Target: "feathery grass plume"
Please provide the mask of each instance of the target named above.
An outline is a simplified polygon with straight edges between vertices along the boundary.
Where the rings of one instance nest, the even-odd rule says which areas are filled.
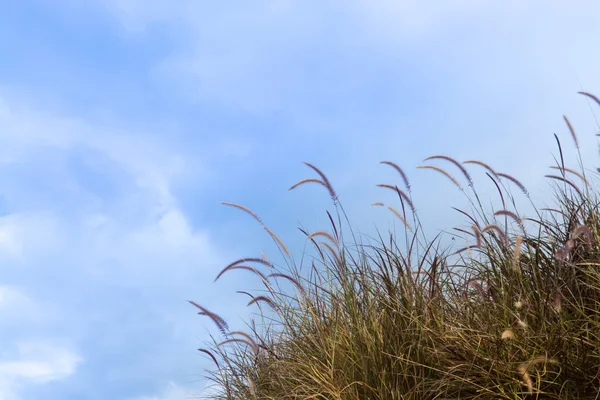
[[[209,355],[212,359],[216,365],[219,370],[220,368],[220,366],[215,357],[209,350],[203,348],[199,348],[198,351],[202,352]]]
[[[459,168],[469,183],[470,186],[474,185],[473,184],[472,178],[464,166],[460,163],[454,159],[448,156],[442,155],[435,155],[427,158],[423,161],[427,161],[433,159],[441,159],[446,160],[452,163]]]
[[[564,178],[565,176],[564,171],[574,174],[584,182],[586,186],[589,186],[589,181],[580,173],[570,168],[566,167],[554,166],[550,166],[550,168],[560,170]]]
[[[525,231],[523,223],[521,218],[517,216],[514,212],[504,209],[505,210],[500,210],[494,213],[495,216],[502,215],[511,217],[519,226],[523,234]]]
[[[595,101],[599,106],[600,104],[600,99],[594,95],[586,92],[581,91],[577,93],[580,94],[581,94],[590,98]]]
[[[304,184],[309,183],[317,183],[321,185],[329,190],[326,183],[319,179],[315,178],[308,178],[300,181],[291,186],[288,190],[292,190]]]
[[[485,173],[488,177],[494,184],[499,194],[502,204],[503,209],[506,209],[506,203],[501,189],[498,183],[494,177],[487,172]],[[507,218],[505,215],[505,225],[507,229],[508,220],[507,222]],[[496,173],[496,178],[498,178],[498,176]]]
[[[264,262],[267,265],[271,268],[273,268],[273,267],[265,253],[264,254],[261,250],[261,258]]]
[[[245,294],[252,298],[253,298],[255,297],[251,294],[245,291],[236,291],[236,293]]]
[[[519,263],[521,248],[523,237],[519,234],[516,239],[515,247],[513,255],[513,269],[516,271],[520,271],[519,267]]]
[[[523,329],[527,329],[528,327],[527,323],[520,319],[518,319],[517,322],[518,327],[522,328]]]
[[[248,257],[244,258],[241,258],[229,264],[227,267],[229,267],[240,264],[241,263],[250,262],[254,262],[262,264],[272,269],[274,268],[273,264],[269,262],[266,258],[266,257],[262,258],[252,257]]]
[[[272,300],[265,296],[256,296],[246,305],[249,306],[259,301],[263,301],[269,304],[275,311],[279,310],[279,308]]]
[[[318,236],[323,236],[330,240],[331,242],[337,246],[339,244],[337,239],[336,239],[330,234],[324,231],[318,231],[309,235],[307,239],[311,239]]]
[[[487,164],[481,161],[477,160],[467,160],[462,163],[464,164],[476,164],[481,166],[488,170],[491,174],[495,176],[497,175],[495,171]]]
[[[560,176],[552,175],[545,175],[546,179],[547,178],[558,180],[568,184],[570,186],[578,193],[580,197],[583,197],[583,195],[581,191],[573,182],[568,179],[564,178]]]
[[[554,307],[558,313],[559,312],[560,312],[562,308],[562,297],[560,293],[556,293],[554,297]]]
[[[237,269],[242,269],[250,271],[261,277],[261,278],[264,282],[268,282],[265,276],[261,272],[254,268],[249,266],[241,265],[231,265],[226,267],[218,274],[218,275],[213,282],[213,283],[217,281],[224,273],[230,270]]]
[[[563,115],[563,117],[569,128],[569,130],[571,133],[571,137],[573,138],[573,142],[575,142],[575,147],[579,148],[579,140],[577,140],[577,136],[574,129],[566,115]]]
[[[588,227],[584,225],[577,225],[579,226],[575,227],[571,233],[571,237],[574,239],[578,238],[579,236],[584,235],[585,240],[586,244],[590,247],[592,246],[592,239],[593,235],[592,232],[589,227]]]
[[[433,169],[443,174],[448,178],[461,190],[463,190],[462,186],[459,183],[453,176],[444,170],[436,166],[425,165],[423,166],[417,166],[417,168],[428,169]]]
[[[564,246],[563,246],[556,250],[556,251],[554,255],[555,258],[560,261],[565,262],[567,259],[569,254],[568,253],[568,249]]]
[[[519,300],[514,303],[514,307],[518,310],[520,310],[523,306],[523,302]]]
[[[249,338],[250,339],[235,338],[231,338],[221,342],[221,343],[217,344],[217,348],[225,344],[232,342],[241,342],[251,347],[255,355],[257,355],[259,351],[259,347],[258,346],[252,338],[248,335],[242,332],[236,332],[236,333],[245,335],[245,336]]]
[[[403,170],[396,164],[390,161],[382,161],[379,163],[388,165],[394,168],[401,176],[404,182],[406,188],[409,192],[411,191],[411,187],[410,185],[407,177]]]
[[[468,281],[468,286],[470,286],[474,288],[483,300],[485,300],[486,296],[485,295],[485,290],[484,290],[482,285],[478,282],[473,279],[472,279]]]
[[[514,333],[512,329],[509,328],[504,330],[501,336],[501,339],[514,339]]]
[[[332,216],[331,215],[331,214],[327,209],[326,213],[329,219],[333,229],[337,244],[340,240],[340,234],[339,236],[338,230]]]
[[[277,242],[280,247],[288,257],[290,254],[287,248],[280,238],[273,232],[267,227],[265,227],[265,229],[273,239]]]
[[[560,210],[552,208],[541,208],[540,210],[555,212],[560,214],[564,217],[568,219],[569,217],[566,213]]]
[[[488,231],[494,231],[500,235],[505,245],[506,244],[508,243],[508,239],[506,235],[498,225],[492,224],[490,224],[483,228],[481,232],[484,233]]]
[[[318,251],[321,258],[322,259],[324,259],[324,255],[320,247],[312,237],[310,240],[312,240],[311,241],[315,247],[317,251]],[[309,236],[308,232],[307,232],[301,228],[298,228],[304,235],[308,237]]]
[[[379,202],[375,202],[370,205],[372,206],[384,206],[384,203]]]
[[[475,233],[474,235],[473,233],[461,228],[453,227],[453,230],[455,230],[462,233],[466,234],[473,237],[476,237]]]
[[[381,184],[377,184],[376,186],[378,187],[387,188],[395,191],[399,196],[402,199],[408,203],[411,208],[414,214],[416,212],[415,208],[413,203],[409,196],[407,195],[395,185]]]
[[[561,164],[560,162],[561,167],[562,165],[561,173],[563,176],[564,177],[566,176],[565,171],[565,167],[564,158],[560,141],[557,134],[555,133],[554,132],[554,137],[557,143],[557,144],[559,151]]]
[[[270,230],[256,214],[247,208],[241,205],[233,203],[227,202],[221,202],[221,204],[237,208],[251,215],[254,219],[258,221],[260,225],[261,225],[278,244],[283,251],[284,251],[287,256],[289,256],[289,252],[287,248],[283,242]]]
[[[509,180],[519,187],[519,188],[524,194],[528,196],[529,194],[527,190],[524,185],[515,178],[507,174],[503,173],[497,173],[496,175],[500,177],[505,178]]]
[[[529,395],[533,393],[533,382],[529,374],[529,369],[533,366],[542,363],[550,363],[557,364],[556,361],[545,356],[537,356],[530,360],[522,363],[518,366],[518,371],[522,377],[524,383],[528,388]]]
[[[481,231],[480,230],[475,224],[471,225],[471,229],[473,230],[476,240],[477,246],[481,247],[482,243]]]
[[[229,328],[225,320],[216,314],[209,311],[203,307],[194,302],[195,301],[188,300],[188,302],[201,310],[202,311],[197,314],[201,315],[205,315],[209,317],[217,326],[221,332],[225,335],[226,335]]]
[[[248,374],[246,374],[246,378],[247,382],[251,395],[255,398],[257,398],[256,390],[255,385],[253,381]]]
[[[331,253],[334,258],[334,260],[338,269],[341,269],[343,266],[342,260],[339,255],[337,251],[330,245],[326,242],[320,242],[320,244],[321,244],[327,248]]]
[[[464,215],[472,221],[478,229],[481,229],[480,225],[475,218],[474,218],[469,214],[466,212],[455,207],[450,207],[453,209],[456,211],[457,211]]]
[[[411,231],[412,231],[412,227],[410,225],[406,220],[396,209],[391,206],[388,206],[388,209],[393,212],[396,216],[396,217],[400,219],[403,224]]]
[[[306,165],[312,169],[321,177],[321,181],[309,181],[311,182],[315,182],[322,183],[327,189],[334,204],[337,204],[338,200],[338,197],[335,191],[330,183],[328,179],[322,171],[313,165],[307,162],[304,162],[305,166]],[[297,183],[288,190],[291,190],[296,187],[302,183]],[[310,180],[306,180],[307,182]]]
[[[454,255],[459,254],[465,251],[480,248],[481,246],[476,244],[474,245],[469,245],[462,248],[453,253]]]
[[[268,274],[267,278],[274,277],[280,277],[288,280],[294,284],[302,293],[305,293],[305,289],[302,286],[297,280],[290,276],[286,274],[280,273],[273,273],[269,275]]]

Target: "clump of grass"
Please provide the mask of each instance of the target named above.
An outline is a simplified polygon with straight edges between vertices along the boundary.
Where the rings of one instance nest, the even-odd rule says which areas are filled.
[[[373,245],[344,241],[343,209],[334,188],[321,169],[306,163],[320,178],[307,178],[292,186],[291,190],[312,182],[324,186],[333,201],[337,223],[328,210],[331,227],[311,233],[301,230],[316,249],[309,278],[303,278],[282,241],[250,209],[231,203],[224,203],[247,212],[263,226],[290,262],[291,272],[281,272],[263,256],[237,260],[224,268],[217,277],[238,268],[259,275],[269,294],[257,296],[241,291],[252,299],[247,306],[267,304],[275,311],[282,329],[277,334],[268,329],[260,335],[252,319],[252,333],[230,332],[223,319],[194,302],[190,302],[215,323],[226,339],[200,351],[211,357],[217,369],[208,377],[222,389],[215,399],[384,399],[600,399],[600,202],[589,172],[581,163],[579,171],[565,166],[561,144],[556,136],[560,154],[554,173],[547,175],[556,190],[556,208],[536,209],[536,218],[525,218],[516,211],[516,200],[503,179],[517,186],[530,201],[528,192],[517,178],[498,172],[482,161],[470,160],[460,163],[448,156],[438,155],[427,158],[449,161],[458,167],[476,197],[467,196],[472,210],[455,209],[468,219],[468,228],[455,227],[470,244],[456,251],[440,249],[440,236],[425,240],[406,174],[395,162],[383,161],[399,173],[406,192],[393,183],[377,185],[397,192],[400,207],[388,206],[389,210],[404,223],[405,248],[401,249],[396,234],[380,235]],[[466,166],[473,164],[483,167],[497,189],[503,208],[485,209]],[[291,282],[296,290],[294,297],[274,290],[271,282],[279,278]],[[463,191],[460,181],[440,167],[422,166],[443,174]],[[571,122],[565,117],[568,129],[579,155],[579,142]],[[584,186],[574,183],[570,176],[578,178]],[[233,355],[222,348],[230,344]],[[582,92],[586,96],[600,103],[595,96]],[[269,268],[267,276],[259,268]],[[257,264],[256,268],[241,263]]]

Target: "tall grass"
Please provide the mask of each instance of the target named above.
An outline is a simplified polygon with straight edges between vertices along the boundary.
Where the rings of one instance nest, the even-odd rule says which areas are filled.
[[[373,204],[389,208],[391,218],[398,218],[403,224],[404,238],[401,242],[395,234],[380,235],[374,244],[360,244],[344,222],[348,220],[332,185],[323,172],[312,164],[307,164],[319,177],[301,180],[290,189],[310,184],[322,185],[332,199],[335,213],[328,213],[331,225],[317,232],[302,231],[317,251],[308,279],[302,276],[292,261],[290,271],[279,271],[265,256],[237,260],[223,269],[217,278],[241,268],[260,276],[266,288],[265,295],[248,294],[250,306],[273,308],[283,329],[275,335],[269,328],[261,334],[253,323],[251,332],[230,332],[225,320],[194,302],[190,302],[218,326],[225,338],[218,343],[213,337],[213,349],[199,349],[213,360],[216,368],[207,378],[216,383],[220,390],[215,399],[385,399],[600,399],[600,217],[597,187],[598,171],[583,168],[577,135],[570,121],[564,117],[580,161],[578,170],[564,165],[563,146],[556,136],[560,157],[546,177],[555,189],[556,206],[535,210],[536,218],[523,218],[517,210],[511,188],[516,187],[529,199],[529,192],[515,177],[496,171],[480,160],[458,161],[442,154],[427,158],[457,168],[458,176],[434,164],[420,166],[451,180],[469,199],[471,210],[458,210],[466,219],[468,228],[454,228],[472,243],[460,249],[440,250],[440,237],[427,241],[411,195],[411,186],[405,172],[392,161],[381,162],[398,171],[400,185],[391,183],[377,185],[398,194],[398,205]],[[483,168],[496,189],[502,209],[486,210],[467,168]],[[254,217],[275,241],[284,256],[291,260],[288,249],[257,215],[243,206],[226,202]],[[293,283],[294,295],[274,290],[273,283],[281,279]],[[599,98],[581,93],[599,104]]]

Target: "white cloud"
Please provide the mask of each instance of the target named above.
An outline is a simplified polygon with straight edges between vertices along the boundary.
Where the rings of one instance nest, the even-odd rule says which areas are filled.
[[[4,323],[15,317],[20,319],[27,318],[33,318],[39,314],[39,308],[37,304],[21,290],[16,287],[4,285],[5,286],[0,286],[0,317]]]
[[[194,253],[199,254],[205,254],[210,251],[208,234],[201,232],[197,233],[193,232],[184,214],[178,208],[171,208],[150,224],[140,228],[130,233],[126,239],[125,244],[128,248],[135,249],[146,254],[167,253],[184,251],[189,255]]]
[[[169,147],[165,141],[149,134],[142,136],[134,132],[129,132],[113,127],[96,126],[78,118],[66,117],[42,110],[38,107],[32,110],[29,106],[10,101],[0,95],[0,137],[4,141],[0,153],[0,160],[9,163],[32,161],[42,152],[53,150],[63,151],[62,157],[82,149],[90,149],[101,153],[123,170],[124,176],[131,175],[137,187],[154,192],[159,207],[170,207],[174,201],[170,188],[170,180],[184,173],[187,167],[182,156]]]
[[[75,373],[77,367],[83,360],[79,355],[71,350],[42,341],[36,342],[21,342],[17,343],[18,355],[14,359],[0,359],[0,396],[1,400],[10,399],[17,399],[19,390],[28,385],[37,385],[46,383],[51,381],[65,379]]]
[[[43,214],[19,213],[0,217],[0,259],[5,258],[20,262],[24,261],[33,254],[57,250],[61,244],[60,239],[61,236],[59,227],[56,220],[51,215]]]
[[[160,394],[156,396],[139,396],[127,400],[187,400],[191,398],[191,395],[186,392],[181,386],[179,386],[172,382],[170,382],[165,390]]]
[[[185,151],[179,152],[164,135],[161,140],[151,134],[143,135],[113,127],[98,126],[89,121],[45,109],[43,105],[15,101],[5,96],[0,107],[0,163],[4,162],[0,171],[2,197],[9,200],[2,205],[15,213],[0,218],[0,261],[29,262],[25,267],[10,269],[11,277],[19,286],[0,286],[0,317],[4,322],[9,317],[22,322],[23,314],[29,317],[39,315],[39,306],[26,296],[27,289],[39,288],[44,301],[43,312],[52,311],[52,318],[32,322],[42,335],[47,330],[70,337],[75,343],[86,342],[88,325],[101,318],[119,313],[107,306],[107,297],[115,287],[136,288],[135,295],[151,286],[161,286],[161,298],[168,304],[176,304],[177,310],[153,310],[149,313],[157,319],[148,321],[147,332],[166,340],[165,346],[173,346],[171,326],[161,326],[162,318],[171,318],[187,308],[184,302],[196,282],[190,281],[191,270],[200,260],[211,265],[218,255],[206,231],[193,227],[182,209],[172,188],[174,181],[187,173],[189,166]],[[3,341],[0,351],[0,400],[17,399],[21,388],[70,377],[83,358],[97,369],[104,361],[95,349],[84,348],[81,356],[73,351],[44,342],[17,342],[30,332],[29,325],[20,330],[16,328]],[[82,283],[79,279],[85,281],[86,290],[95,291],[83,310],[71,296]],[[180,399],[184,394],[176,387],[163,392],[161,399]],[[116,352],[136,352],[117,343],[106,345]],[[64,291],[43,279],[49,276],[69,288]],[[96,188],[94,179],[107,182],[108,190]],[[12,345],[18,347],[18,354],[1,354]],[[86,168],[92,172],[77,179],[78,168]],[[84,165],[69,163],[78,156]],[[129,372],[134,376],[142,376],[143,370]],[[119,289],[114,291],[126,298],[127,294]],[[185,365],[186,361],[179,359],[170,361]],[[163,370],[159,367],[150,367],[154,372]],[[179,320],[172,325],[187,325]],[[88,154],[98,159],[87,159]]]

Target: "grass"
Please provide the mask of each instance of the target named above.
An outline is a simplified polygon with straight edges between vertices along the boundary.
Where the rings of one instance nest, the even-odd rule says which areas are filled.
[[[414,205],[407,176],[397,164],[386,160],[381,163],[397,170],[402,185],[388,184],[377,185],[397,193],[399,206],[387,206],[391,216],[403,222],[403,241],[394,234],[379,235],[375,245],[358,243],[352,231],[342,223],[348,220],[331,183],[320,169],[306,163],[319,177],[304,179],[289,189],[316,183],[327,189],[336,212],[327,212],[332,226],[313,233],[302,230],[319,255],[312,261],[309,278],[302,277],[283,242],[250,210],[234,203],[224,203],[252,215],[271,236],[289,262],[290,271],[280,272],[265,256],[235,260],[216,277],[242,268],[260,276],[267,290],[259,297],[243,291],[250,299],[249,306],[270,307],[275,311],[283,330],[258,332],[254,322],[250,333],[230,330],[223,319],[194,302],[189,302],[215,323],[225,338],[210,349],[198,349],[213,359],[216,369],[207,377],[221,389],[214,399],[385,399],[600,399],[600,200],[593,182],[600,170],[589,171],[582,165],[578,139],[569,120],[564,117],[580,160],[579,170],[564,166],[563,147],[555,135],[560,155],[547,178],[555,189],[556,207],[536,209],[536,218],[521,218],[510,187],[515,186],[529,199],[529,192],[516,178],[496,171],[480,160],[469,160],[461,163],[450,157],[439,155],[427,158],[456,167],[467,186],[445,169],[431,165],[423,165],[452,181],[470,199],[471,211],[458,210],[467,220],[469,228],[453,228],[472,243],[458,250],[440,250],[439,237],[427,241]],[[486,210],[466,167],[483,168],[497,190],[502,209]],[[294,296],[274,289],[273,283],[282,279],[294,284]],[[597,96],[581,93],[600,105]]]

